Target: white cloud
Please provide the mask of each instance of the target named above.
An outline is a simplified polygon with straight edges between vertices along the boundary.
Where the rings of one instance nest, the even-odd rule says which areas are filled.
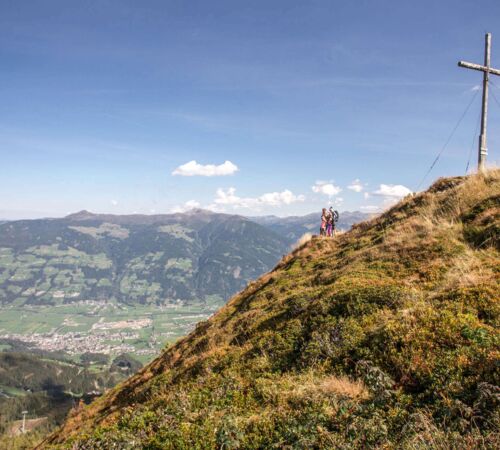
[[[172,213],[183,213],[189,211],[189,210],[198,208],[201,206],[199,202],[195,200],[190,200],[181,205],[175,206],[169,210]]]
[[[362,191],[364,187],[359,179],[355,179],[355,180],[351,182],[351,183],[347,188],[358,193]]]
[[[364,192],[364,198],[368,199],[376,197],[381,197],[381,204],[377,205],[366,205],[360,207],[360,211],[371,213],[377,213],[382,211],[398,202],[402,198],[411,193],[410,189],[403,185],[380,184],[378,189],[372,192]]]
[[[474,91],[478,91],[482,88],[481,85],[474,85],[470,90],[474,92]]]
[[[360,209],[365,212],[379,212],[393,205],[399,201],[399,200],[407,195],[412,193],[410,189],[402,185],[398,185],[380,184],[378,189],[370,193],[366,192],[364,194],[364,198],[367,199],[374,197],[382,197],[382,201],[380,205],[376,206],[374,205],[370,205],[362,206]]]
[[[408,188],[402,185],[392,185],[380,184],[379,189],[371,193],[374,195],[393,198],[402,198],[411,193],[412,191]]]
[[[114,200],[110,200],[112,201],[110,202],[112,206],[116,206],[118,205],[118,201],[113,199]]]
[[[210,205],[209,209],[221,210],[221,207],[228,206],[235,208],[259,209],[263,207],[272,206],[279,207],[283,205],[289,205],[293,203],[302,202],[305,200],[305,196],[301,195],[296,195],[289,190],[284,190],[281,192],[276,192],[266,193],[256,198],[246,197],[240,197],[236,195],[236,190],[233,186],[226,190],[219,188],[216,192],[216,196],[213,205]]]
[[[173,171],[171,175],[188,176],[205,176],[209,177],[214,176],[221,176],[232,175],[239,170],[237,166],[230,161],[226,161],[222,164],[218,165],[211,164],[203,165],[198,163],[194,159],[180,166]]]
[[[339,187],[334,185],[334,184],[323,181],[317,181],[313,187],[312,185],[312,191],[316,193],[324,194],[330,197],[334,196],[340,193],[343,190]]]

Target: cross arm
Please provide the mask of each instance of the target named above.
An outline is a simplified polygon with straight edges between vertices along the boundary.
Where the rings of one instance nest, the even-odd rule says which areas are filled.
[[[488,68],[484,66],[477,64],[467,62],[463,61],[458,61],[458,66],[484,72],[488,71],[490,74],[494,74],[495,75],[500,76],[500,70],[492,68]]]

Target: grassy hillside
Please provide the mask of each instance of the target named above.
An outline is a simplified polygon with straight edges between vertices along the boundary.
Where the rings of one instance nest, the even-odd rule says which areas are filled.
[[[191,334],[164,351],[156,360],[83,410],[73,412],[63,427],[43,445],[56,448],[169,448],[174,449],[219,448],[498,448],[500,384],[499,362],[500,170],[481,176],[438,180],[427,192],[407,198],[380,217],[361,224],[334,240],[315,238],[283,259],[273,271],[251,284],[210,319],[199,324]]]

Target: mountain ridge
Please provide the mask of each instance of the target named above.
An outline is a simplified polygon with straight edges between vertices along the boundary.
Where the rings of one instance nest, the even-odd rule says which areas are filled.
[[[483,175],[438,180],[428,191],[407,198],[377,218],[364,222],[334,240],[315,238],[283,258],[273,270],[247,286],[214,315],[139,372],[82,411],[75,411],[62,428],[41,445],[45,448],[88,448],[114,446],[122,448],[268,448],[274,446],[296,448],[458,448],[494,447],[498,440],[500,377],[496,359],[499,339],[498,263],[500,247],[500,170]]]
[[[138,223],[145,224],[166,222],[184,217],[191,217],[195,215],[205,218],[212,216],[227,217],[225,218],[234,217],[245,218],[244,216],[233,214],[219,213],[199,208],[194,208],[185,212],[158,214],[122,214],[100,213],[94,213],[87,210],[82,210],[65,216],[61,219],[76,221],[87,221],[91,220],[110,221],[119,221],[125,223]]]

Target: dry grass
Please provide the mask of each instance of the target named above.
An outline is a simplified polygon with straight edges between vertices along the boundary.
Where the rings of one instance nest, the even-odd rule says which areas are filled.
[[[497,433],[492,433],[485,437],[479,430],[473,430],[473,432],[463,436],[458,433],[450,433],[438,428],[432,418],[423,413],[417,413],[412,416],[410,421],[406,424],[404,432],[406,437],[401,444],[401,448],[405,450],[425,450],[429,449],[438,450],[452,450],[457,449],[470,450],[499,448],[500,442],[500,435]]]
[[[402,245],[406,245],[412,242],[416,242],[418,238],[421,238],[431,234],[432,231],[435,227],[434,221],[427,216],[422,215],[420,216],[415,216],[410,218],[398,228],[392,229],[386,232],[384,238],[385,249]]]
[[[292,376],[284,377],[278,384],[274,386],[277,390],[280,403],[299,399],[315,399],[324,398],[324,396],[334,396],[345,397],[353,400],[362,401],[370,398],[370,392],[361,380],[352,380],[345,376],[338,376],[332,375],[324,377],[319,377],[313,372],[308,372],[297,376]]]
[[[311,233],[306,233],[302,235],[293,246],[292,248],[295,249],[302,246],[311,240],[313,236]]]
[[[335,394],[351,398],[351,399],[366,400],[370,397],[370,395],[364,383],[360,380],[353,381],[344,376],[339,377],[331,376],[324,379],[318,386],[318,390],[326,394]]]
[[[478,174],[468,177],[455,188],[455,192],[451,195],[449,190],[438,192],[426,192],[420,195],[423,199],[421,206],[419,208],[419,216],[428,228],[437,225],[442,225],[444,219],[452,224],[459,220],[460,216],[478,202],[483,199],[488,195],[492,196],[492,190],[500,194],[500,169],[493,169],[482,174]],[[438,185],[444,181],[440,179],[433,186]]]
[[[454,289],[458,287],[464,287],[479,286],[488,283],[493,283],[497,276],[491,267],[484,265],[479,252],[467,248],[464,252],[456,257],[452,263],[452,267],[448,272],[442,284],[442,289],[445,291],[450,289]]]
[[[461,201],[462,211],[467,208],[469,208],[475,204],[479,200],[484,198],[487,192],[492,193],[492,188],[498,192],[500,188],[500,169],[493,169],[482,174],[478,174],[468,177],[465,182],[458,187],[458,194]]]

